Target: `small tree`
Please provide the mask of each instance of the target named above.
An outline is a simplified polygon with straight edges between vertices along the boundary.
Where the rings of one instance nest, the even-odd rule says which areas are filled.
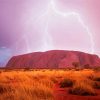
[[[90,67],[90,65],[89,64],[86,64],[85,63],[84,68],[89,69]]]
[[[79,62],[73,62],[72,64],[76,69],[79,68],[80,64]]]

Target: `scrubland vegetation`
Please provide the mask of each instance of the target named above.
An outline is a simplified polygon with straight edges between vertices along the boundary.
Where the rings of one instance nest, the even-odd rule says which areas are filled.
[[[91,96],[96,96],[99,94],[95,91],[98,89],[100,89],[100,71],[98,70],[88,69],[84,69],[76,71],[75,69],[70,70],[66,69],[58,69],[60,70],[52,69],[34,69],[28,70],[23,69],[19,70],[10,70],[2,69],[4,70],[0,70],[0,100],[55,100],[54,95],[54,88],[56,84],[58,84],[60,88],[68,88],[68,91],[65,91],[72,95]]]

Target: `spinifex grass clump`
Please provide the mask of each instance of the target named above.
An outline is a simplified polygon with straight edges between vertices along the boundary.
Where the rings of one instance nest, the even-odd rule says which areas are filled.
[[[74,83],[74,81],[70,79],[64,79],[59,83],[61,84],[59,84],[61,88],[68,87],[72,87]]]
[[[99,81],[100,83],[100,75],[99,77],[95,77],[94,80],[95,81]]]
[[[93,88],[98,89],[100,89],[100,82],[93,82]]]
[[[34,83],[33,85],[30,85],[26,84],[28,85],[22,84],[17,88],[17,89],[16,93],[17,97],[21,97],[17,99],[21,100],[19,99],[22,98],[25,100],[27,100],[24,98],[26,97],[30,100],[48,100],[46,99],[51,100],[53,99],[53,93],[51,89],[45,85],[41,83],[36,83],[38,82]],[[26,95],[23,95],[24,94]]]
[[[97,94],[95,92],[91,85],[86,83],[87,82],[81,81],[80,82],[76,82],[76,83],[73,87],[72,89],[69,89],[69,93],[76,95],[80,95],[85,96],[92,95],[93,96]]]
[[[14,91],[14,90],[10,85],[6,84],[0,84],[0,94],[7,93],[8,92],[13,93]]]

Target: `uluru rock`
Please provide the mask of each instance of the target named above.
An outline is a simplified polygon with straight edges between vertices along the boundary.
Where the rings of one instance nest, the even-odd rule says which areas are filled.
[[[52,51],[40,52],[35,52],[27,54],[20,55],[12,57],[9,61],[6,66],[8,68],[61,68],[74,67],[73,64],[73,62],[78,62],[80,65],[82,67],[86,65],[88,65],[92,67],[99,66],[100,66],[100,58],[96,55],[86,53],[77,51],[73,51],[61,50],[50,50]]]

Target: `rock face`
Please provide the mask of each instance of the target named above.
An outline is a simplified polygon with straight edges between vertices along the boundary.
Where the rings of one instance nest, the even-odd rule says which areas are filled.
[[[35,52],[27,54],[16,56],[15,56],[11,58],[6,66],[8,68],[61,68],[74,67],[73,64],[73,62],[77,62],[79,63],[81,67],[87,66],[87,65],[92,67],[96,66],[100,66],[100,58],[96,55],[89,54],[77,51],[73,51],[57,50],[50,50],[52,51],[40,52]]]

